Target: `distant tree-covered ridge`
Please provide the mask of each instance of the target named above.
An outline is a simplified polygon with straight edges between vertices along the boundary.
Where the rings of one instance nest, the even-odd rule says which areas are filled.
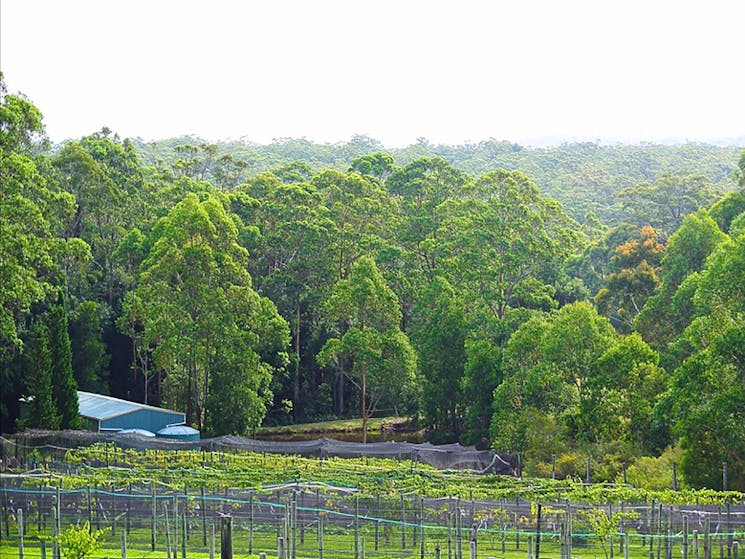
[[[309,173],[328,168],[346,170],[358,158],[381,152],[389,154],[396,165],[404,166],[420,158],[440,158],[473,177],[498,168],[522,171],[532,179],[543,194],[560,201],[569,215],[582,222],[588,214],[595,214],[608,226],[630,219],[643,225],[657,206],[664,221],[657,228],[666,229],[668,219],[679,224],[680,206],[711,201],[711,197],[733,189],[740,148],[693,142],[676,145],[648,143],[606,145],[592,142],[566,143],[553,147],[527,147],[507,141],[488,140],[476,143],[457,145],[433,144],[424,139],[404,148],[386,148],[378,141],[365,136],[356,136],[347,142],[324,144],[302,139],[284,138],[265,145],[236,141],[212,143],[192,137],[183,137],[153,142],[134,140],[134,144],[146,164],[180,165],[202,178],[209,177],[218,184],[230,184],[266,171],[279,169],[300,162],[307,164]],[[686,188],[693,194],[693,199],[686,197]],[[666,189],[668,194],[649,194]]]

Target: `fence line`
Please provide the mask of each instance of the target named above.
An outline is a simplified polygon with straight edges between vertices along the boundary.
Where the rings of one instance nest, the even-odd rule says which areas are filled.
[[[531,502],[513,499],[496,502],[443,498],[433,499],[395,495],[367,496],[326,491],[297,484],[272,491],[232,490],[208,493],[201,489],[168,492],[155,490],[152,486],[67,489],[50,486],[36,489],[23,486],[20,478],[3,476],[0,497],[0,549],[10,550],[11,556],[40,557],[51,537],[72,525],[88,521],[92,529],[106,529],[104,543],[109,557],[120,554],[132,559],[151,553],[172,557],[206,553],[221,546],[213,538],[223,518],[231,517],[232,554],[239,557],[262,553],[282,559],[302,557],[346,558],[383,557],[439,557],[443,559],[463,559],[463,553],[474,554],[470,559],[511,556],[531,559],[592,557],[654,559],[671,559],[681,553],[684,559],[737,559],[739,541],[745,534],[745,506],[668,506],[663,504],[594,506],[565,503],[542,504],[542,518]]]

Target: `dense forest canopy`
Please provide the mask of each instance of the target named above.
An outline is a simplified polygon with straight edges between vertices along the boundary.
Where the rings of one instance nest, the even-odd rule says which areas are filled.
[[[261,425],[385,413],[408,414],[435,442],[458,441],[523,454],[528,473],[542,474],[554,460],[560,476],[582,471],[587,453],[599,460],[598,479],[615,479],[624,463],[637,468],[638,483],[659,484],[658,476],[644,476],[643,465],[679,461],[688,485],[721,487],[720,464],[729,462],[730,488],[745,489],[745,354],[745,151],[703,144],[612,146],[584,143],[537,149],[496,141],[460,146],[435,146],[426,142],[391,150],[364,136],[336,146],[290,139],[263,146],[234,142],[211,144],[187,137],[151,143],[121,138],[107,129],[53,147],[45,137],[40,111],[23,96],[8,94],[3,83],[0,93],[0,412],[4,432],[27,427],[77,428],[76,388],[180,409],[205,434],[250,434]],[[26,400],[30,412],[21,417],[19,399]]]
[[[623,221],[645,224],[658,217],[659,227],[668,228],[679,221],[682,205],[687,213],[692,205],[710,204],[712,197],[734,189],[732,179],[740,152],[739,148],[691,142],[679,146],[648,143],[632,145],[606,145],[588,142],[563,144],[557,147],[528,147],[506,141],[490,140],[457,146],[432,144],[422,137],[416,144],[401,148],[386,148],[377,140],[364,136],[355,136],[349,142],[336,144],[318,144],[305,139],[279,139],[267,146],[237,141],[210,143],[191,136],[152,142],[135,139],[133,143],[145,164],[189,169],[200,178],[207,178],[218,187],[233,187],[246,178],[268,171],[287,173],[297,168],[298,162],[307,163],[307,172],[311,173],[330,168],[344,171],[357,159],[356,171],[365,172],[365,156],[384,151],[401,167],[418,160],[441,158],[473,178],[496,169],[519,170],[531,178],[543,194],[561,202],[566,212],[581,222],[591,213],[607,225],[615,225]],[[687,188],[693,199],[685,197]]]

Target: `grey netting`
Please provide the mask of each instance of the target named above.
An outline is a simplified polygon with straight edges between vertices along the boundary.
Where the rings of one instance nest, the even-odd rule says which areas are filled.
[[[113,443],[123,448],[172,450],[185,449],[199,449],[207,451],[236,450],[292,455],[322,457],[368,457],[418,461],[440,469],[467,469],[485,473],[514,475],[515,471],[515,461],[512,455],[481,451],[471,446],[464,446],[457,443],[438,445],[401,442],[356,443],[324,438],[308,441],[262,441],[231,435],[194,441],[182,441],[149,437],[133,434],[101,433],[82,431],[51,431],[30,430],[7,437],[16,439],[28,448],[55,448],[61,450],[103,442]],[[4,449],[4,456],[12,455],[11,449]]]

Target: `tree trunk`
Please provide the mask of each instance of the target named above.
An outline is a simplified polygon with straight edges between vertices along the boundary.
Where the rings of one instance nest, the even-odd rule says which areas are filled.
[[[336,389],[337,396],[336,400],[337,404],[337,408],[336,412],[338,416],[342,415],[344,411],[344,372],[340,366],[337,376],[337,391]]]
[[[293,413],[295,422],[297,422],[299,417],[298,413],[300,393],[300,321],[301,309],[300,300],[297,298],[296,305],[296,322],[294,336],[296,360],[295,366],[293,390]]]
[[[361,393],[361,398],[362,420],[363,440],[363,444],[366,444],[367,428],[367,417],[366,394],[366,374],[362,374]]]

